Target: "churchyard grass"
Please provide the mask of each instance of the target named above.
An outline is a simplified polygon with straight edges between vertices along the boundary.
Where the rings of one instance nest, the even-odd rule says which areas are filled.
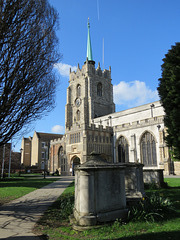
[[[157,240],[161,239],[166,240],[179,240],[180,232],[180,178],[172,179],[169,178],[164,180],[168,183],[168,188],[154,189],[156,190],[150,189],[146,190],[148,197],[155,193],[164,198],[168,198],[173,204],[174,210],[169,212],[164,217],[154,221],[148,221],[135,219],[125,222],[120,221],[122,220],[117,220],[112,224],[103,226],[97,229],[85,230],[81,232],[75,231],[69,223],[68,217],[73,208],[74,187],[72,183],[39,221],[34,230],[36,233],[48,235],[48,239],[52,240],[65,239],[77,240],[81,239],[92,240],[113,239],[130,240]]]
[[[8,202],[18,198],[35,190],[40,188],[57,180],[56,178],[48,178],[44,179],[43,176],[41,176],[37,178],[19,177],[13,178],[7,179],[9,178],[0,181],[0,205],[1,205]]]

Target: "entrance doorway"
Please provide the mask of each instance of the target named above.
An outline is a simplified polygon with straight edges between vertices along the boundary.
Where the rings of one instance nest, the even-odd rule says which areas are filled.
[[[76,175],[75,174],[74,172],[74,168],[76,165],[80,165],[80,158],[76,156],[75,155],[72,159],[72,176]]]

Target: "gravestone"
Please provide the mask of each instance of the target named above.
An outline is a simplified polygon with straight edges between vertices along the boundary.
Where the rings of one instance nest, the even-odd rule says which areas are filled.
[[[90,160],[83,164],[75,167],[75,203],[74,210],[73,214],[76,221],[76,225],[83,226],[92,226],[116,220],[117,219],[123,219],[127,217],[126,201],[125,188],[125,166],[120,165],[110,164],[106,162],[101,158],[99,154],[91,154]]]

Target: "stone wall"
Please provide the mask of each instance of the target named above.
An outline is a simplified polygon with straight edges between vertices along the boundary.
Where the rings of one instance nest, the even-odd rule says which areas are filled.
[[[161,187],[162,185],[163,187],[164,181],[163,170],[157,169],[144,169],[143,171],[143,175],[144,183],[151,184],[155,184]]]

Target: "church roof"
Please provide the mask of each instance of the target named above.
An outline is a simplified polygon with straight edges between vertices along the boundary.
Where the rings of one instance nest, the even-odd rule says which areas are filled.
[[[54,134],[50,133],[36,132],[36,133],[39,139],[40,138],[44,140],[48,140],[46,141],[56,139],[58,138],[62,138],[63,136],[63,134]]]

